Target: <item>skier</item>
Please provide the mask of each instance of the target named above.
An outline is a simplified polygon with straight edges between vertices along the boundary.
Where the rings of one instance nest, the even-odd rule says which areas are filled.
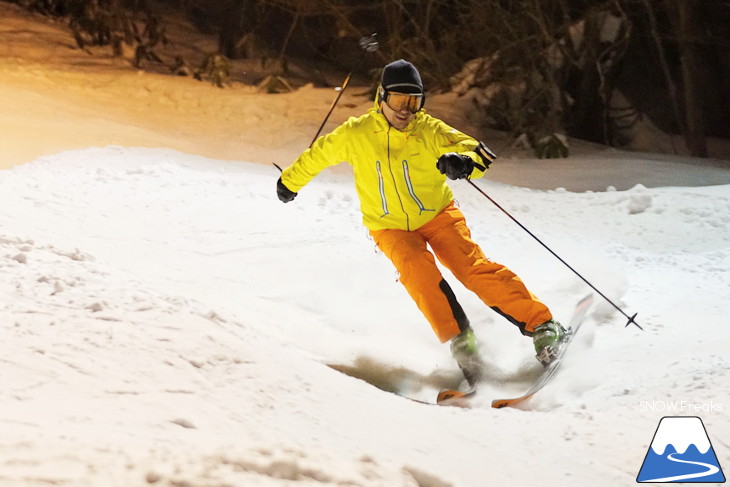
[[[365,115],[349,119],[330,133],[317,139],[292,165],[284,169],[277,183],[277,197],[284,203],[292,201],[303,187],[326,167],[345,161],[352,165],[364,223],[378,247],[393,263],[404,286],[443,344],[450,341],[450,350],[470,386],[474,387],[482,376],[484,365],[478,353],[477,341],[468,319],[450,287],[437,268],[434,256],[487,305],[519,328],[523,335],[532,337],[538,360],[546,367],[555,357],[557,346],[565,335],[565,330],[553,317],[548,308],[529,291],[518,276],[504,266],[488,259],[472,239],[463,214],[457,207],[446,179],[478,178],[483,175],[494,156],[484,144],[454,129],[423,111],[425,96],[421,75],[410,62],[401,59],[384,66],[374,106]]]

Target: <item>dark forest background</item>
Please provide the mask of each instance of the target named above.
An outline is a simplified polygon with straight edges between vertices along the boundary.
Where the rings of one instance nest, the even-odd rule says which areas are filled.
[[[166,19],[172,14],[186,16],[201,32],[216,36],[218,48],[197,71],[225,77],[227,60],[256,59],[278,66],[277,78],[285,82],[291,61],[325,64],[347,73],[361,54],[360,37],[377,32],[381,49],[364,57],[355,74],[375,84],[377,68],[401,56],[417,64],[430,90],[482,93],[475,98],[475,109],[488,111],[490,126],[537,139],[548,134],[562,134],[594,142],[621,146],[631,127],[645,117],[664,132],[681,134],[691,155],[707,157],[707,137],[730,138],[730,0],[210,0],[7,0],[39,13],[66,19],[79,46],[106,45],[121,53],[123,44],[135,47],[135,63],[161,62],[158,53],[166,48]]]

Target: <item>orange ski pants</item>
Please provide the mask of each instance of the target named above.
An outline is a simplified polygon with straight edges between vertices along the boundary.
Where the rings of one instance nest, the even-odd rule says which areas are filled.
[[[433,219],[415,231],[392,229],[378,230],[370,232],[379,249],[392,261],[400,275],[400,280],[427,320],[442,343],[451,339],[470,323],[435,263],[434,253],[439,260],[465,287],[473,292],[488,306],[519,327],[523,334],[530,335],[536,327],[552,318],[550,310],[527,289],[521,279],[506,267],[489,260],[480,248],[472,239],[463,214],[452,202]],[[427,245],[431,247],[433,254],[428,250]]]

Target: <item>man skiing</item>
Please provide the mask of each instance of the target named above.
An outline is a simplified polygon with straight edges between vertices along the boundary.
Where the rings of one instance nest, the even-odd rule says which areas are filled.
[[[378,247],[394,263],[402,283],[425,317],[442,343],[450,342],[450,350],[470,386],[475,386],[482,376],[483,368],[474,333],[461,306],[437,267],[434,256],[487,305],[519,328],[524,335],[532,337],[538,360],[546,367],[555,357],[558,345],[565,335],[565,330],[553,317],[548,308],[528,290],[518,276],[504,266],[488,259],[471,237],[463,215],[454,203],[454,197],[445,179],[480,178],[495,157],[484,144],[454,129],[423,111],[425,95],[420,74],[411,63],[401,59],[384,66],[375,106],[358,118],[351,118],[330,133],[317,139],[292,165],[284,169],[277,183],[277,195],[283,203],[291,202],[300,190],[324,168],[344,161],[352,165],[364,223]]]

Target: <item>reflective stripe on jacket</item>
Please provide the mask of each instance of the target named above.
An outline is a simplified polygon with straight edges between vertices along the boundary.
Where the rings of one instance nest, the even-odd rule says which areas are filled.
[[[446,183],[446,177],[436,169],[436,160],[444,153],[455,152],[467,155],[475,161],[482,163],[474,150],[478,144],[476,140],[452,128],[442,121],[429,115],[421,109],[403,132],[392,128],[376,105],[363,115],[351,118],[330,133],[321,137],[282,173],[282,182],[292,191],[297,192],[326,167],[345,162],[352,164],[357,194],[360,200],[364,226],[371,230],[394,229],[415,230],[431,220],[453,200],[453,195]],[[484,173],[475,167],[471,178],[481,177]]]

